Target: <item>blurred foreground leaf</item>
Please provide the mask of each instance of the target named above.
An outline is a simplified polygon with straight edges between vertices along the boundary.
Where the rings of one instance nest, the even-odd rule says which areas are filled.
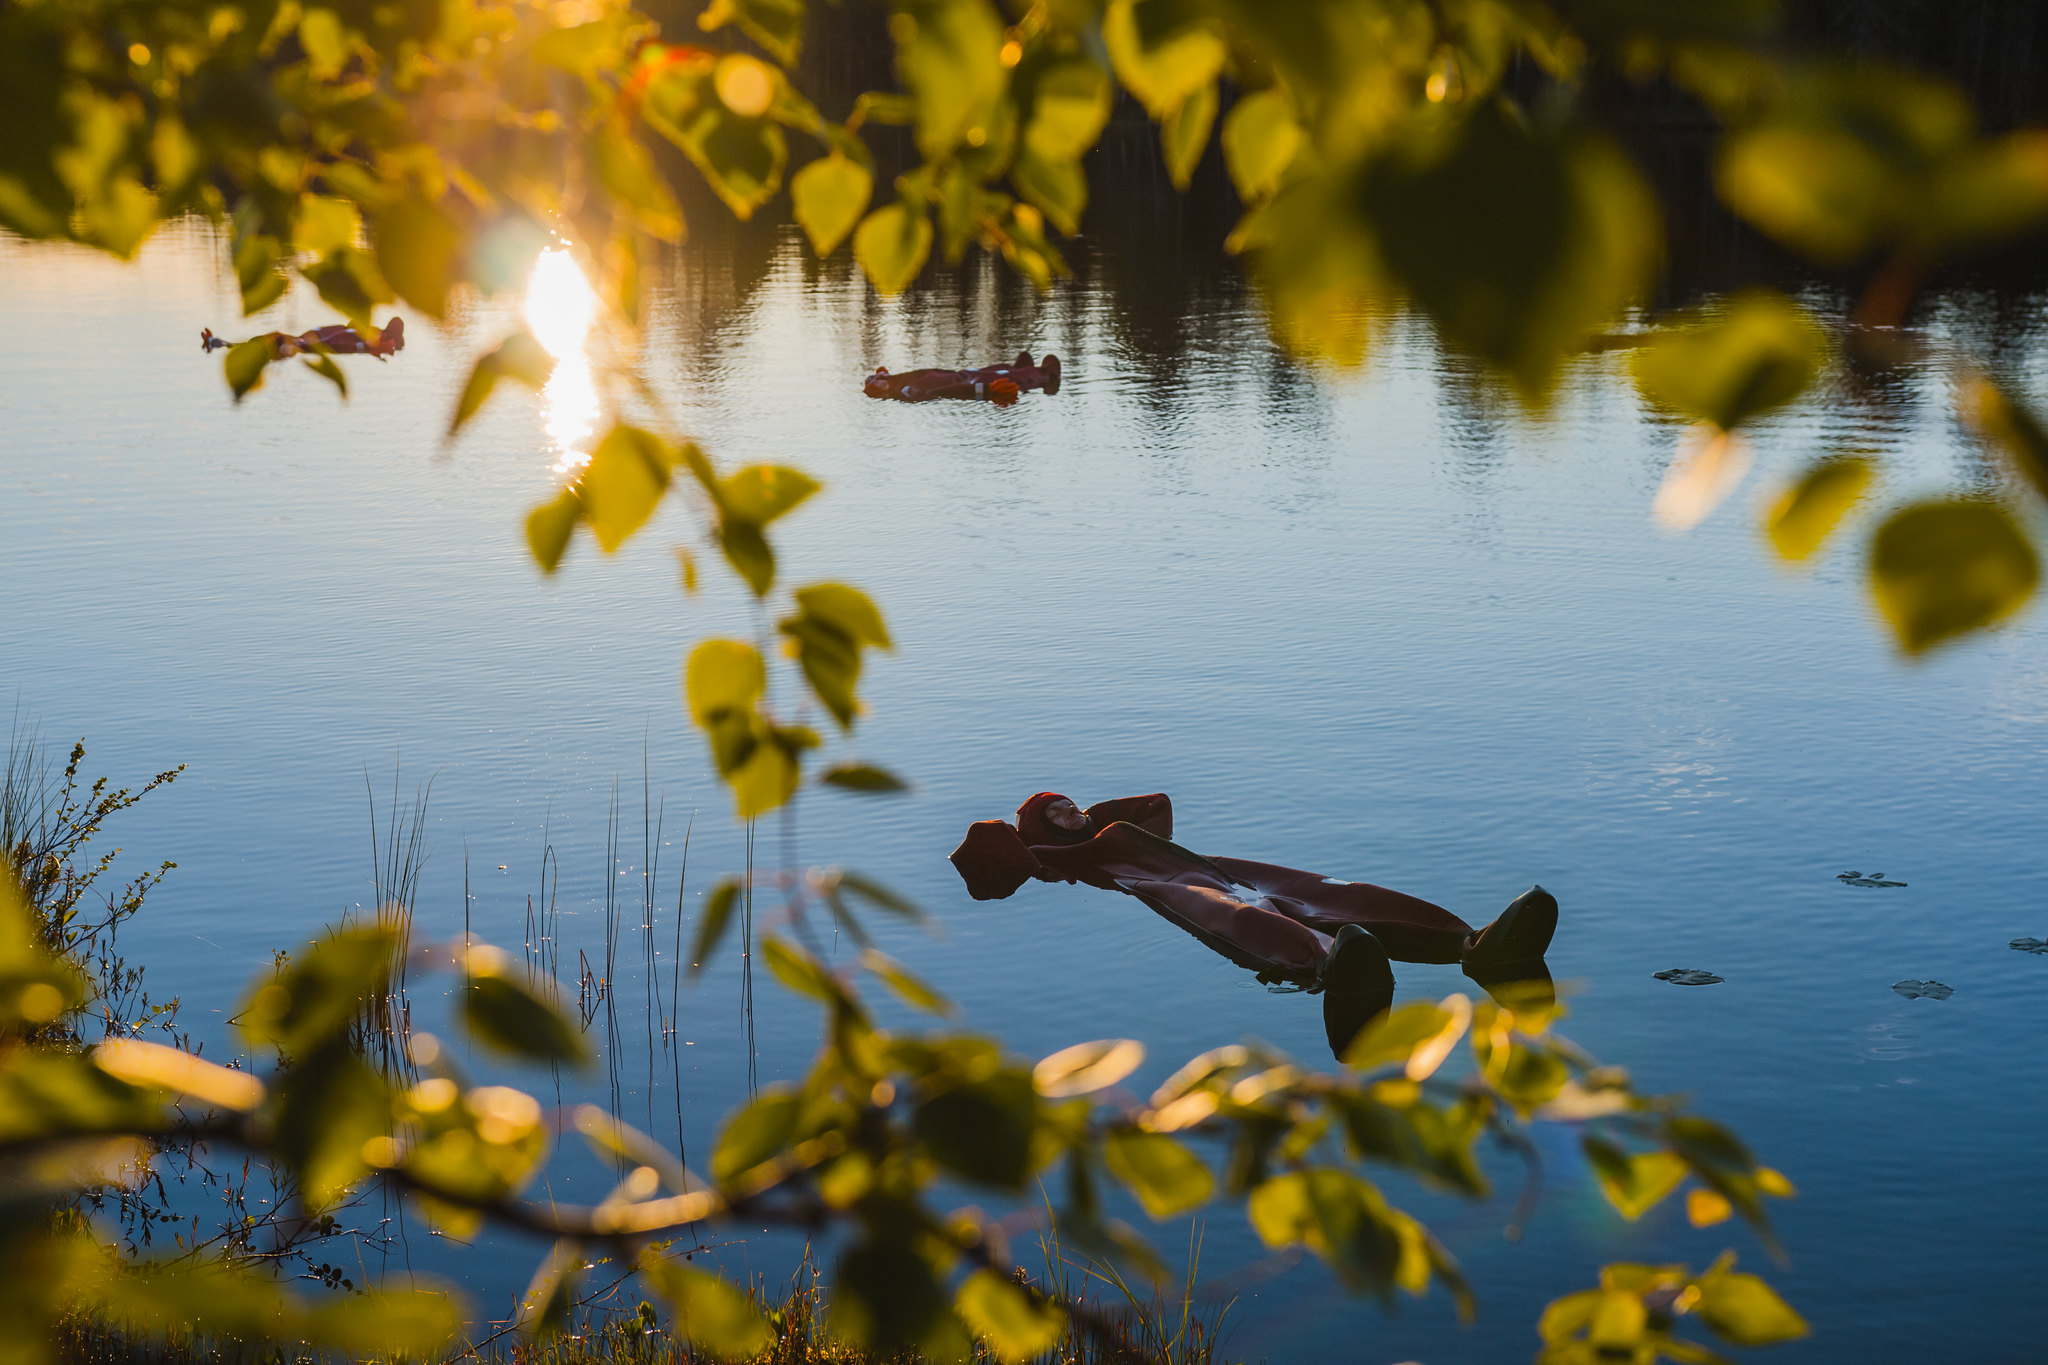
[[[1791,301],[1773,293],[1755,292],[1739,296],[1722,309],[1686,326],[1662,331],[1632,356],[1632,370],[1645,396],[1661,407],[1730,430],[1801,395],[1816,375],[1823,353],[1823,338],[1817,325]]]
[[[1873,593],[1901,648],[1914,656],[1955,637],[1994,625],[2020,609],[2032,594],[2039,580],[2039,561],[2034,548],[2005,507],[1971,498],[1922,502],[1894,512],[1877,530],[1871,550],[1870,571]]]
[[[1799,562],[1811,557],[1865,493],[1876,475],[1872,461],[1857,455],[1837,455],[1817,463],[1781,495],[1768,512],[1764,528],[1777,553],[1786,561]]]

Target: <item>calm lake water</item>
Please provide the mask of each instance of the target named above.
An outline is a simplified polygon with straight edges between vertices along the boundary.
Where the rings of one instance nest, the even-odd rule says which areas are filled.
[[[1911,664],[1897,658],[1868,607],[1855,536],[1807,574],[1777,568],[1757,533],[1757,503],[1811,457],[1847,445],[1883,453],[1886,500],[1988,476],[1957,428],[1940,371],[1859,388],[1840,376],[1757,436],[1759,472],[1695,534],[1660,534],[1647,512],[1677,431],[1643,410],[1609,356],[1585,362],[1543,425],[1519,418],[1413,324],[1394,324],[1366,374],[1328,383],[1277,357],[1241,284],[1173,257],[1085,258],[1085,276],[1046,302],[999,275],[968,272],[887,303],[780,241],[694,248],[661,289],[643,368],[683,423],[724,459],[787,459],[828,484],[780,536],[790,581],[844,576],[881,602],[901,648],[874,663],[857,751],[914,779],[910,798],[807,797],[792,827],[762,826],[762,854],[859,867],[921,900],[942,932],[885,927],[882,941],[1026,1055],[1106,1035],[1142,1039],[1151,1082],[1201,1048],[1250,1036],[1327,1063],[1317,1002],[1273,993],[1124,896],[1035,884],[1005,903],[970,903],[944,858],[964,828],[1048,787],[1081,799],[1167,790],[1185,844],[1405,888],[1482,923],[1533,881],[1563,903],[1551,967],[1576,987],[1569,1036],[1730,1124],[1800,1187],[1778,1216],[1791,1265],[1771,1274],[1816,1330],[1780,1360],[2038,1359],[2048,1191],[2039,1174],[2048,960],[2006,946],[2048,932],[2048,615]],[[642,778],[665,806],[654,938],[667,981],[685,826],[693,816],[684,912],[744,848],[678,700],[678,663],[698,637],[754,630],[750,608],[722,584],[686,599],[669,548],[688,528],[672,510],[613,558],[583,539],[553,581],[526,558],[519,519],[553,488],[574,401],[502,396],[452,449],[438,435],[487,317],[441,332],[417,322],[393,364],[349,363],[350,403],[307,374],[282,373],[238,408],[194,342],[202,324],[240,335],[233,286],[203,236],[168,234],[132,265],[0,242],[0,682],[55,745],[86,737],[89,770],[127,782],[181,762],[188,774],[121,823],[122,862],[180,864],[121,943],[217,1056],[243,980],[373,894],[369,812],[433,779],[421,921],[437,935],[476,928],[516,948],[549,845],[559,859],[563,961],[602,953],[608,882],[630,932],[617,953],[622,1110],[698,1154],[720,1116],[747,1094],[748,1033],[732,951],[680,998],[680,1092],[644,1010]],[[1727,1245],[1770,1270],[1747,1231],[1689,1228],[1676,1205],[1627,1226],[1591,1187],[1569,1129],[1546,1129],[1543,1203],[1522,1242],[1505,1241],[1520,1166],[1494,1160],[1503,1192],[1479,1208],[1391,1187],[1447,1239],[1480,1290],[1480,1322],[1461,1330],[1442,1295],[1386,1313],[1344,1297],[1312,1262],[1273,1276],[1235,1209],[1206,1220],[1202,1276],[1239,1285],[1231,1354],[1257,1360],[1495,1362],[1532,1356],[1539,1309],[1616,1258],[1706,1262]],[[1024,348],[1064,358],[1066,387],[1011,407],[871,402],[858,381],[874,365],[982,364]],[[542,1248],[509,1238],[457,1256],[412,1223],[392,1264],[463,1273],[481,1315],[501,1316]],[[1931,334],[1999,338],[2013,364],[2041,379],[2043,298],[1954,293],[1930,314]],[[760,1082],[799,1074],[817,1043],[815,1013],[763,977],[752,1027]],[[720,1253],[732,1269],[785,1273],[789,1242],[761,1236]],[[1467,988],[1454,967],[1400,966],[1404,995]],[[248,328],[329,321],[298,296]],[[1651,977],[1670,966],[1713,970],[1725,984],[1687,990]],[[1938,978],[1953,997],[1905,1000],[1891,985]],[[1905,889],[1848,888],[1841,870],[1882,871]],[[567,1164],[556,1191],[589,1196],[595,1173]],[[608,868],[607,812],[616,790],[623,836]],[[573,1090],[604,1099],[603,1069]]]

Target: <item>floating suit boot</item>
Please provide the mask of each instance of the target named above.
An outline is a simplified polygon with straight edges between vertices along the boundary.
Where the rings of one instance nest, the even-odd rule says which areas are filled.
[[[1461,959],[1470,974],[1477,972],[1494,972],[1510,964],[1542,960],[1554,935],[1558,917],[1558,902],[1540,886],[1533,886],[1512,902],[1491,924],[1471,935],[1465,944]]]
[[[1556,988],[1544,957],[1554,934],[1559,910],[1555,898],[1539,886],[1533,886],[1515,900],[1490,924],[1470,937],[1461,964],[1464,973],[1504,1007],[1527,1014],[1547,1014],[1556,1007]]]
[[[1348,1047],[1361,1031],[1391,1008],[1396,984],[1386,949],[1373,934],[1357,924],[1344,925],[1333,940],[1321,977],[1326,1035],[1333,1055],[1341,1062]]]

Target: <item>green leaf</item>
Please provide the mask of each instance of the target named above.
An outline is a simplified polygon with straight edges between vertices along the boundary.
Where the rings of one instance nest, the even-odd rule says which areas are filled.
[[[951,1308],[950,1297],[927,1259],[894,1244],[859,1243],[847,1249],[838,1261],[828,1324],[833,1339],[865,1351],[874,1359],[889,1359],[916,1354],[933,1361],[966,1360],[973,1346]]]
[[[438,1357],[461,1332],[465,1315],[459,1299],[451,1292],[424,1289],[366,1290],[314,1306],[304,1319],[303,1336],[307,1341],[357,1357],[429,1359]]]
[[[333,383],[338,389],[344,401],[348,396],[348,387],[346,377],[329,354],[322,353],[314,355],[302,357],[302,363],[310,370]]]
[[[791,177],[790,190],[794,216],[805,231],[819,259],[828,258],[859,221],[873,195],[873,173],[867,168],[837,151],[809,163]]]
[[[1010,182],[1020,196],[1043,212],[1058,231],[1069,236],[1076,233],[1088,200],[1088,187],[1085,172],[1077,159],[1052,160],[1028,148],[1010,169]]]
[[[891,647],[890,638],[878,610],[865,594],[846,585],[826,583],[799,588],[794,594],[800,613],[777,622],[778,631],[789,638],[790,646],[815,694],[844,728],[850,728],[860,708],[855,692],[862,669],[862,650],[866,647]]]
[[[75,965],[45,948],[35,916],[17,884],[10,858],[0,857],[0,1028],[41,1027],[83,1004],[89,991],[87,980]]]
[[[793,596],[804,613],[832,627],[858,644],[892,650],[893,643],[879,610],[865,593],[848,585],[830,582],[810,585],[796,589]]]
[[[802,949],[779,937],[771,935],[762,944],[762,957],[770,972],[789,989],[825,1004],[835,1004],[847,998],[844,990],[820,962]]]
[[[341,1043],[325,1047],[289,1070],[279,1084],[275,1114],[275,1142],[298,1176],[300,1192],[310,1210],[319,1211],[335,1206],[368,1171],[362,1156],[363,1144],[390,1131],[393,1115],[391,1090],[386,1081]]]
[[[289,283],[281,268],[283,253],[279,239],[269,234],[251,233],[241,236],[236,242],[233,259],[242,298],[244,317],[253,314],[268,306],[282,296]]]
[[[1606,1198],[1625,1219],[1633,1221],[1668,1197],[1687,1176],[1689,1165],[1678,1156],[1664,1149],[1630,1155],[1604,1138],[1588,1135],[1583,1140],[1583,1149]]]
[[[290,1056],[306,1055],[338,1036],[369,999],[385,994],[401,941],[397,933],[383,924],[338,930],[307,948],[293,964],[254,991],[240,1013],[242,1035],[254,1046],[274,1046]]]
[[[862,874],[842,870],[838,875],[842,886],[880,909],[907,919],[922,921],[925,917],[924,912],[915,903],[884,885]]]
[[[652,516],[666,489],[675,457],[667,443],[653,433],[621,423],[613,426],[596,448],[574,487],[584,516],[606,553],[615,551]]]
[[[762,736],[756,738],[742,759],[731,767],[721,769],[734,795],[736,815],[743,820],[752,819],[778,808],[794,794],[800,779],[800,770],[790,749],[772,737]]]
[[[543,1340],[560,1336],[570,1327],[585,1266],[582,1246],[572,1239],[562,1238],[555,1241],[531,1277],[517,1307],[515,1324],[528,1339]]]
[[[1041,1059],[1032,1070],[1034,1086],[1043,1097],[1064,1098],[1092,1093],[1125,1079],[1141,1064],[1145,1054],[1144,1045],[1132,1039],[1105,1039],[1070,1046]]]
[[[871,212],[855,231],[853,248],[856,260],[875,289],[885,297],[901,293],[918,275],[929,256],[934,234],[927,214],[900,201]]]
[[[150,1132],[165,1122],[165,1106],[160,1092],[137,1086],[108,1074],[85,1055],[18,1049],[0,1065],[0,1142],[14,1143],[101,1132]]]
[[[756,523],[735,517],[721,517],[717,533],[721,552],[728,563],[749,587],[757,597],[765,597],[772,587],[776,569],[776,559],[772,548]]]
[[[311,194],[300,195],[293,225],[293,250],[298,253],[325,256],[340,248],[354,246],[360,233],[361,221],[357,205],[345,199]]]
[[[1866,254],[1887,239],[1905,239],[1927,249],[1946,245],[1953,229],[1965,240],[1978,229],[1968,161],[1973,116],[1966,97],[1944,82],[1874,62],[1815,65],[1794,71],[1765,117],[1725,138],[1718,157],[1717,182],[1723,200],[1761,229],[1823,263],[1843,263]],[[1953,217],[1935,196],[1937,189],[1956,196]],[[1943,184],[1942,172],[1953,165],[1961,172],[1954,182]],[[1990,226],[2003,229],[2002,215],[1994,212]]]
[[[1604,1291],[1593,1307],[1587,1329],[1587,1342],[1596,1358],[1632,1359],[1640,1357],[1648,1324],[1648,1311],[1640,1295],[1620,1290]]]
[[[1031,116],[1024,135],[1024,150],[1042,163],[1059,164],[1076,162],[1096,144],[1113,108],[1114,88],[1108,73],[1092,61],[1076,59],[1056,62],[1040,71],[1033,85]]]
[[[792,66],[798,61],[806,13],[805,0],[712,0],[698,20],[699,27],[708,32],[732,22],[784,66]]]
[[[991,1352],[1006,1365],[1024,1365],[1052,1348],[1066,1327],[1066,1312],[1055,1302],[1035,1298],[1017,1284],[988,1269],[978,1270],[963,1282],[955,1297],[955,1309],[971,1330],[986,1342]]]
[[[1433,1002],[1420,1000],[1408,1002],[1382,1016],[1357,1036],[1344,1052],[1343,1063],[1354,1070],[1366,1070],[1397,1063],[1407,1069],[1418,1057],[1427,1062],[1427,1069],[1409,1079],[1422,1080],[1432,1073],[1469,1024],[1470,1010],[1444,1009]]]
[[[759,464],[740,469],[719,481],[719,502],[726,515],[760,526],[765,526],[793,510],[820,489],[820,484],[801,471],[790,467]]]
[[[1546,397],[1563,363],[1591,334],[1606,329],[1647,284],[1659,245],[1653,200],[1623,155],[1588,133],[1557,139],[1535,135],[1492,100],[1452,128],[1427,122],[1368,169],[1360,201],[1388,268],[1451,344],[1497,367],[1531,400]]]
[[[1103,1158],[1109,1170],[1132,1191],[1155,1221],[1167,1219],[1206,1203],[1214,1191],[1214,1177],[1206,1165],[1176,1139],[1162,1134],[1116,1129],[1103,1138]]]
[[[1207,147],[1219,103],[1219,94],[1214,81],[1196,90],[1170,115],[1161,122],[1162,149],[1171,180],[1177,189],[1185,192]]]
[[[787,637],[814,695],[823,703],[843,728],[850,728],[860,708],[854,691],[862,668],[859,647],[846,635],[806,613],[778,621],[778,631]]]
[[[639,1263],[642,1276],[670,1306],[675,1316],[675,1333],[706,1352],[732,1359],[750,1359],[770,1348],[776,1337],[748,1297],[723,1278],[678,1261],[663,1259],[650,1252]]]
[[[1780,295],[1758,290],[1735,297],[1724,309],[1696,324],[1664,332],[1633,354],[1633,373],[1644,395],[1661,407],[1729,430],[1800,396],[1812,381],[1823,357],[1824,343],[1819,328],[1800,307]]]
[[[1539,1335],[1546,1345],[1555,1346],[1565,1343],[1589,1327],[1603,1296],[1603,1290],[1591,1289],[1564,1296],[1549,1303],[1539,1319],[1538,1328]]]
[[[641,230],[665,242],[680,242],[684,228],[681,210],[663,176],[644,146],[620,122],[607,122],[592,139],[591,156],[603,187],[630,211],[633,221]]]
[[[376,305],[388,303],[394,298],[371,253],[359,248],[345,246],[335,248],[314,264],[301,268],[301,273],[316,286],[323,300],[339,311],[358,329],[367,330],[372,326],[372,311]]]
[[[1241,198],[1250,203],[1265,199],[1278,189],[1282,176],[1292,164],[1305,138],[1291,96],[1284,87],[1276,86],[1240,98],[1225,119],[1221,137],[1224,161]]]
[[[869,948],[863,952],[860,959],[863,965],[913,1008],[942,1017],[954,1014],[956,1009],[952,1002],[932,988],[900,963],[875,949]]]
[[[2016,235],[2048,216],[2048,135],[2037,129],[2024,129],[1947,156],[1932,172],[1930,185],[1906,221],[1907,232],[1947,250],[1997,241]]]
[[[737,878],[728,877],[720,881],[706,899],[699,919],[688,970],[693,978],[699,975],[728,928],[741,893],[741,884]]]
[[[102,1307],[109,1322],[134,1332],[166,1335],[176,1332],[255,1340],[276,1339],[299,1325],[298,1305],[266,1278],[218,1264],[150,1267],[146,1273],[126,1275],[107,1294]]]
[[[553,499],[534,508],[525,519],[525,534],[530,551],[546,574],[555,572],[568,545],[575,527],[582,515],[582,505],[572,490],[564,489]]]
[[[1246,1206],[1253,1228],[1270,1248],[1302,1244],[1325,1259],[1343,1282],[1355,1290],[1382,1292],[1397,1286],[1417,1295],[1425,1289],[1434,1263],[1424,1233],[1412,1218],[1388,1207],[1377,1189],[1350,1173],[1332,1168],[1313,1168],[1270,1178],[1253,1189]]]
[[[889,794],[907,792],[910,788],[908,783],[888,770],[875,765],[850,761],[833,765],[820,774],[819,780],[825,784],[847,790],[869,794]]]
[[[1985,377],[1977,377],[1964,383],[1959,401],[1966,417],[1980,433],[1997,445],[2012,466],[2041,497],[2048,498],[2048,428],[2028,404],[2001,383]]]
[[[500,970],[478,970],[473,953],[470,979],[462,999],[464,1020],[474,1036],[493,1049],[512,1058],[583,1066],[590,1058],[589,1048],[580,1031],[563,1014],[519,981]]]
[[[935,161],[965,142],[973,144],[988,138],[1008,76],[999,59],[1004,37],[1003,21],[988,0],[899,0],[890,24],[897,51],[897,66],[904,85],[916,101],[915,131],[918,150],[929,161]]]
[[[1739,214],[1764,231],[1824,263],[1843,263],[1866,253],[1888,213],[1891,188],[1883,161],[1853,136],[1831,129],[1778,125],[1739,131],[1722,142],[1715,173],[1721,197]]]
[[[338,15],[324,6],[306,9],[298,25],[298,34],[310,71],[317,79],[330,80],[339,75],[350,56],[349,35]]]
[[[1893,513],[1878,529],[1871,549],[1870,572],[1874,597],[1902,649],[1916,655],[1953,638],[1996,624],[2025,605],[2039,581],[2039,562],[2035,550],[2007,510],[1998,504],[1966,498],[1921,502]]]
[[[426,198],[415,194],[398,199],[375,217],[376,260],[385,279],[402,299],[436,320],[446,315],[449,293],[461,270],[462,232],[454,220]]]
[[[1809,1324],[1759,1276],[1718,1269],[1703,1275],[1697,1282],[1699,1298],[1693,1310],[1715,1334],[1737,1346],[1753,1348],[1804,1338],[1810,1334]]]
[[[522,329],[509,335],[475,362],[448,428],[447,436],[451,438],[481,409],[501,379],[512,379],[537,392],[549,381],[556,363],[555,358],[528,332]]]
[[[1349,367],[1361,362],[1375,317],[1388,311],[1394,295],[1380,259],[1380,247],[1348,196],[1321,177],[1301,177],[1283,188],[1272,201],[1249,212],[1226,243],[1232,251],[1250,251],[1275,337],[1285,348],[1308,359]]]
[[[920,1142],[938,1164],[961,1178],[1013,1192],[1021,1192],[1032,1169],[1032,1138],[1040,1104],[1028,1073],[1005,1069],[986,1079],[962,1083],[923,1100],[914,1111],[912,1127]]]
[[[1810,558],[1862,497],[1875,477],[1875,465],[1867,458],[1855,455],[1834,455],[1813,465],[1796,483],[1788,487],[1767,513],[1765,529],[1776,552],[1786,561],[1799,562]]]
[[[694,108],[676,125],[654,124],[683,150],[715,193],[738,218],[745,220],[777,193],[789,152],[783,130],[769,118],[738,115],[714,94],[712,98],[698,97]]]
[[[783,1083],[762,1088],[761,1094],[726,1120],[715,1142],[710,1168],[713,1180],[723,1186],[782,1152],[792,1142],[803,1103],[797,1088]]]
[[[1227,51],[1223,39],[1207,19],[1204,8],[1190,0],[1111,0],[1102,22],[1102,36],[1117,75],[1156,120],[1165,120],[1221,73]]]
[[[275,359],[275,353],[267,336],[247,340],[229,347],[224,357],[224,372],[237,401],[254,389],[261,387],[264,369]]]

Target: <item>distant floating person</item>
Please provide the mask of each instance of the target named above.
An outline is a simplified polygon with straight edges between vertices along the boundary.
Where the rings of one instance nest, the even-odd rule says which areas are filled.
[[[1004,407],[1017,401],[1022,393],[1036,388],[1051,396],[1059,391],[1062,365],[1056,356],[1048,354],[1035,363],[1028,350],[1020,352],[1013,362],[971,370],[921,369],[894,375],[881,366],[863,382],[867,396],[919,403],[939,399],[987,400]]]
[[[1898,881],[1886,880],[1881,872],[1863,873],[1859,871],[1850,870],[1837,874],[1836,879],[1847,885],[1862,887],[1906,887],[1906,883]]]
[[[295,355],[325,352],[337,354],[369,354],[383,360],[405,347],[404,325],[402,317],[394,316],[380,329],[373,329],[367,337],[352,326],[339,324],[320,327],[297,335],[278,332],[265,333],[251,339],[268,341],[274,359],[287,359]],[[202,329],[202,349],[209,352],[239,344],[216,335],[209,329]]]
[[[1215,951],[1267,981],[1286,981],[1323,995],[1327,1041],[1339,1058],[1356,1033],[1391,1006],[1395,984],[1390,962],[1459,963],[1471,979],[1512,1003],[1554,999],[1544,955],[1556,928],[1558,902],[1539,886],[1520,895],[1486,928],[1476,929],[1441,906],[1386,888],[1249,860],[1198,855],[1173,842],[1171,803],[1164,793],[1115,799],[1082,809],[1061,794],[1041,792],[1018,808],[1015,825],[995,820],[974,823],[950,858],[974,900],[1006,899],[1029,880],[1079,882],[1132,895]]]

